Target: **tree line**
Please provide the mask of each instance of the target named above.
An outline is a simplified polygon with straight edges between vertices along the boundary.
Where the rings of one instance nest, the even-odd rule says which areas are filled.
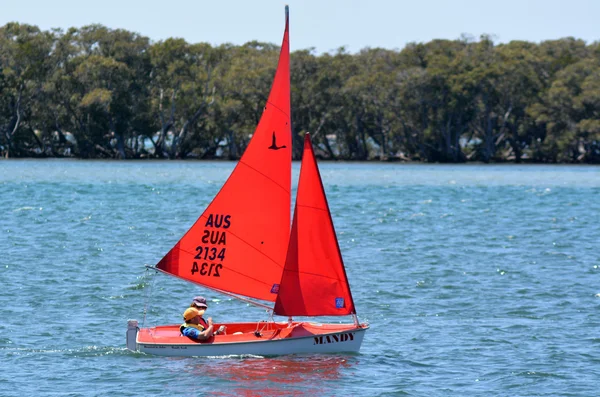
[[[399,51],[368,47],[353,55],[343,48],[317,56],[311,48],[291,53],[293,158],[300,158],[304,131],[311,131],[318,157],[345,160],[406,160],[436,162],[482,162],[600,163],[600,41],[590,44],[571,38],[534,43],[519,41],[496,45],[488,35],[478,39],[436,40],[425,43],[411,43]],[[0,154],[4,157],[59,157],[132,159],[143,158],[240,158],[263,111],[279,56],[279,45],[252,41],[241,46],[229,45],[192,44],[176,37],[154,43],[138,33],[96,25],[60,30],[43,31],[32,25],[9,23],[0,28]]]

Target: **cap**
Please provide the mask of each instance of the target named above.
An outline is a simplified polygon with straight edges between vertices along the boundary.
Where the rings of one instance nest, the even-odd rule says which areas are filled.
[[[206,305],[206,300],[204,297],[200,296],[199,296],[194,297],[194,298],[191,306],[194,307],[204,308],[208,308],[207,303]]]
[[[185,310],[183,314],[183,317],[186,322],[190,320],[199,315],[199,313],[198,309],[191,307]]]

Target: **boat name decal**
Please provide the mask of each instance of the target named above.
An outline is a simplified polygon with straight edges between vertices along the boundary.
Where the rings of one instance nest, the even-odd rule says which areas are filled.
[[[205,229],[202,234],[201,241],[203,245],[199,245],[195,248],[197,253],[194,257],[197,261],[193,261],[191,267],[191,274],[194,275],[197,273],[201,276],[221,277],[220,270],[223,270],[223,264],[214,262],[224,262],[226,255],[227,234],[225,230],[213,230],[216,229],[228,229],[231,225],[231,215],[225,214],[209,214],[205,224]]]
[[[313,345],[321,345],[326,344],[343,342],[350,341],[354,341],[354,333],[343,333],[341,334],[326,335],[320,336],[315,336]]]
[[[169,348],[174,349],[187,350],[187,347],[185,346],[180,346],[174,345],[170,346],[162,345],[148,345],[144,344],[143,347],[146,349],[165,349],[171,347]]]

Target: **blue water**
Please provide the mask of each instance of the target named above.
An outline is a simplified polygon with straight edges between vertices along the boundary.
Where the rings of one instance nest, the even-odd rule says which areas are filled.
[[[0,396],[42,395],[81,396],[115,395],[312,396],[476,396],[597,396],[600,367],[600,168],[561,166],[475,166],[322,163],[321,169],[359,317],[370,324],[360,354],[276,357],[160,358],[125,350],[126,321],[132,317],[142,321],[147,309],[146,325],[179,322],[181,313],[194,295],[206,295],[210,306],[207,315],[224,322],[267,319],[264,311],[168,276],[146,273],[144,264],[155,264],[188,229],[216,193],[235,164],[226,162],[117,162],[58,160],[0,160]]]

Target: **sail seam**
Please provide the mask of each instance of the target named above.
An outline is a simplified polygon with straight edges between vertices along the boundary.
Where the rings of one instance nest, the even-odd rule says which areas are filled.
[[[241,238],[236,234],[231,231],[227,232],[229,233],[233,236],[234,236],[240,241],[256,251],[261,255],[269,260],[280,268],[284,269],[284,266],[282,266],[276,261],[272,258],[256,248],[256,247],[249,243],[245,240]],[[194,252],[180,248],[180,251],[184,252],[189,255],[194,255]],[[256,280],[251,277],[247,276],[243,273],[235,272],[235,273],[246,276],[247,277],[251,279]],[[262,284],[269,285],[265,283],[261,281]],[[203,214],[200,218],[204,217],[204,215]],[[228,269],[232,272],[234,270]]]
[[[327,212],[328,210],[325,208],[321,208],[312,206],[297,204],[297,207],[307,208],[309,209],[313,209],[315,210]]]
[[[325,275],[312,273],[308,272],[301,271],[295,270],[286,270],[288,269],[284,270],[287,272],[291,272],[299,274],[309,275],[319,277],[326,278],[332,280],[341,281],[345,281],[342,279],[336,278]]]
[[[291,192],[275,181],[275,180],[251,166],[241,160],[240,159],[239,164],[242,164],[246,166],[257,173],[261,175],[265,178],[270,181],[277,186],[281,188],[284,192],[289,194]]]

